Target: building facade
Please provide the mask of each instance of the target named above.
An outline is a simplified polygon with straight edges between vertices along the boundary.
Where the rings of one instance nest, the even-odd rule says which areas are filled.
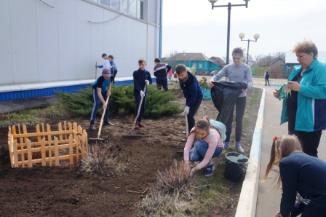
[[[160,55],[161,16],[162,6],[161,0],[0,0],[0,93],[17,90],[32,89],[54,87],[62,83],[69,84],[88,83],[101,73],[99,69],[96,76],[95,63],[101,64],[101,53],[113,54],[119,70],[118,77],[123,78],[132,76],[132,72],[137,68],[137,59],[142,58],[148,61],[148,68],[153,68],[153,59]]]

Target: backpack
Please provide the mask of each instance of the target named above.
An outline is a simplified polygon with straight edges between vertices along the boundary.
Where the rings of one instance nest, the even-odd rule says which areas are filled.
[[[226,137],[226,128],[224,124],[222,122],[211,119],[209,121],[211,127],[212,127],[218,131],[223,142],[225,141]]]

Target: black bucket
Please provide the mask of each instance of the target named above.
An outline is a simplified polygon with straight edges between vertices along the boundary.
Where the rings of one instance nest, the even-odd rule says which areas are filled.
[[[230,152],[225,155],[226,161],[224,173],[224,177],[229,180],[233,182],[240,182],[244,179],[247,167],[248,159],[246,156],[237,152]]]

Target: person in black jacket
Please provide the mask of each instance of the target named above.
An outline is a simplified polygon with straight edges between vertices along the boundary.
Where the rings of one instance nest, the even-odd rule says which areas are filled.
[[[184,110],[184,114],[187,115],[188,121],[188,133],[193,128],[195,124],[195,120],[194,117],[202,101],[203,96],[199,83],[194,75],[187,71],[186,66],[182,64],[180,64],[176,66],[175,70],[179,80],[180,86],[183,91],[184,96],[186,99],[186,105]]]
[[[163,88],[166,92],[168,89],[167,72],[172,68],[168,65],[167,64],[161,63],[159,58],[155,58],[154,62],[155,64],[154,71],[154,75],[156,78],[157,89],[160,90],[161,90],[163,86]]]
[[[142,97],[144,97],[141,107],[141,110],[135,126],[135,128],[144,127],[141,123],[142,116],[144,112],[145,108],[145,104],[146,92],[148,91],[144,91],[145,85],[148,85],[152,83],[152,81],[150,73],[146,70],[145,69],[146,64],[145,60],[141,59],[138,61],[139,69],[133,72],[134,90],[134,94],[136,106],[136,114],[137,116],[137,111]]]
[[[278,137],[274,139],[271,154],[271,159],[267,167],[266,174],[267,175],[272,167],[273,163],[275,166],[279,160],[280,176],[283,190],[280,208],[280,212],[275,216],[288,217],[292,217],[297,216],[302,213],[302,217],[324,217],[326,213],[326,162],[322,161],[315,157],[303,153],[300,143],[296,136],[286,136],[282,137]]]
[[[115,78],[117,74],[118,71],[117,66],[114,60],[114,56],[113,55],[109,55],[108,58],[108,59],[110,63],[112,68],[111,69],[112,74],[111,77],[111,82],[114,83],[115,83]]]

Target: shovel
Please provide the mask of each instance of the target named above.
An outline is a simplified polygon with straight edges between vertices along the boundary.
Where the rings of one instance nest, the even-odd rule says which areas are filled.
[[[189,130],[188,121],[188,117],[186,113],[185,116],[185,120],[186,124],[185,125],[186,139],[182,139],[182,143],[183,142],[187,141],[187,139],[189,135]],[[184,148],[183,146],[179,146],[177,149],[177,155],[178,153],[181,157],[181,153],[182,155],[184,150],[183,148]]]
[[[188,116],[186,113],[185,115],[186,129],[186,138],[188,138],[189,132],[188,120]]]
[[[141,99],[138,107],[137,114],[134,120],[133,125],[133,129],[135,129],[135,127],[137,120],[139,117],[143,101],[143,100],[145,96],[141,96]],[[143,91],[145,94],[146,92],[147,86],[146,83]]]
[[[142,136],[135,133],[135,127],[137,120],[139,117],[141,109],[142,104],[145,96],[141,96],[141,99],[139,105],[137,109],[137,113],[135,118],[133,122],[132,130],[131,130],[130,134],[126,135],[123,135],[123,137],[132,139],[133,138],[139,138]],[[145,94],[146,92],[147,86],[146,83],[143,91]]]

